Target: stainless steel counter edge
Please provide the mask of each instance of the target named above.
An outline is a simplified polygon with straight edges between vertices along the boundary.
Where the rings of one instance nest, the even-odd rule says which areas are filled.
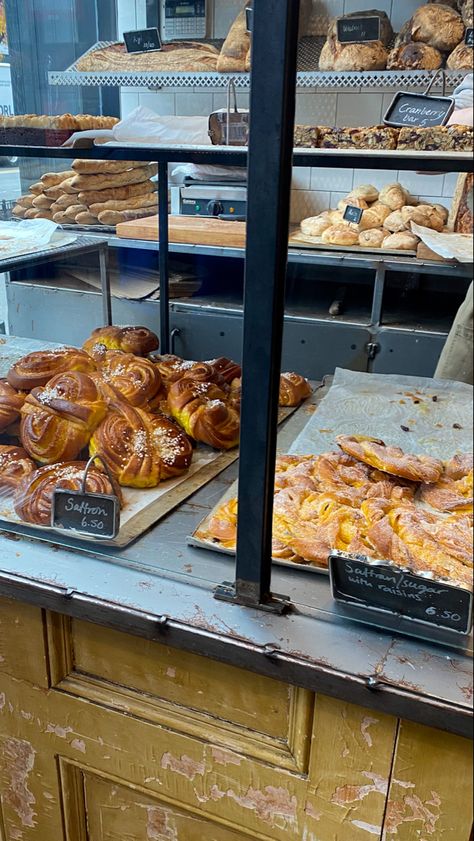
[[[138,567],[124,566],[62,548],[50,543],[40,543],[5,532],[0,535],[0,595],[186,650],[357,704],[467,737],[472,737],[469,679],[470,661],[465,655],[418,641],[393,638],[388,634],[348,623],[327,622],[312,615],[310,609],[297,607],[294,613],[280,617],[214,600],[210,584],[196,578],[178,580],[178,576],[151,574]],[[466,704],[449,701],[449,691],[443,694],[443,682],[465,682]],[[336,652],[340,647],[348,647],[351,653],[352,673],[338,668]],[[400,664],[408,663],[413,670],[410,674],[421,684],[416,685],[399,676]],[[429,683],[433,681],[433,669],[438,679],[436,696],[430,692]],[[428,682],[424,687],[422,674],[428,662],[430,674]],[[31,565],[42,572],[31,575]]]

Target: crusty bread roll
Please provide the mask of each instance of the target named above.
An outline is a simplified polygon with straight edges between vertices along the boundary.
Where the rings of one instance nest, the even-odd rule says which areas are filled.
[[[458,0],[458,7],[466,27],[473,27],[474,23],[473,4],[473,0]]]
[[[122,222],[130,221],[154,215],[153,209],[149,208],[137,208],[133,210],[117,211],[110,210],[99,213],[98,218],[100,223],[102,224],[114,226]]]
[[[419,42],[408,42],[410,43],[394,48],[389,54],[387,64],[387,69],[431,70],[439,69],[443,63],[443,56],[440,51],[426,44]]]
[[[342,200],[338,202],[338,210],[343,214],[349,205],[365,210],[368,209],[368,204],[364,199],[353,196],[349,197],[349,196]]]
[[[328,71],[361,71],[382,70],[386,68],[388,56],[388,52],[380,41],[368,43],[342,44],[336,39],[326,41],[321,52],[318,69]]]
[[[404,232],[395,233],[386,237],[383,242],[383,248],[388,250],[417,251],[417,246],[420,240],[415,235],[408,231],[402,231]]]
[[[217,61],[217,68],[218,72],[244,72],[246,68],[246,61],[250,48],[251,41],[250,34],[247,30],[245,8],[243,8],[233,23],[226,38]]]
[[[76,217],[75,222],[81,225],[97,225],[98,221],[96,217],[88,212],[87,211],[79,213]]]
[[[365,185],[360,185],[351,190],[346,199],[358,198],[362,199],[369,204],[377,201],[379,196],[379,192],[377,188],[372,185],[367,185],[363,184]]]
[[[379,201],[389,207],[392,211],[400,209],[406,204],[407,192],[401,184],[397,183],[393,183],[386,186],[382,189],[379,195]]]
[[[411,19],[410,26],[411,40],[424,43],[442,52],[451,52],[463,39],[465,28],[462,18],[454,9],[444,5],[428,4],[417,9]]]
[[[70,183],[70,186],[73,191],[78,193],[84,191],[108,189],[143,182],[148,180],[157,173],[157,164],[149,164],[151,165],[141,167],[110,175],[103,175],[99,174],[91,175],[76,175],[69,181],[63,182],[63,186]]]
[[[348,226],[334,225],[325,230],[322,235],[322,241],[328,244],[346,246],[352,246],[358,244],[359,238],[359,233]]]
[[[448,223],[449,215],[449,210],[444,205],[438,204],[434,204],[433,207],[437,212],[440,216],[445,226]]]
[[[398,233],[404,231],[408,229],[408,224],[404,221],[401,210],[397,210],[392,212],[385,220],[383,223],[383,227],[388,231],[392,233]]]
[[[54,222],[58,224],[71,224],[71,217],[69,217],[67,213],[63,211],[58,211],[60,212],[53,213],[52,217]]]
[[[117,211],[132,210],[136,208],[142,208],[146,207],[157,208],[157,195],[153,193],[138,196],[121,201],[110,200],[105,202],[99,202],[90,204],[89,207],[90,211],[95,215],[105,211]]]
[[[383,220],[382,215],[377,209],[369,208],[363,212],[358,228],[360,232],[376,228],[381,227]]]
[[[111,188],[101,190],[79,191],[78,197],[80,202],[89,206],[94,203],[100,203],[111,200],[120,201],[141,195],[146,195],[157,191],[158,187],[157,182],[147,180],[142,182],[121,187]]]
[[[454,70],[473,70],[474,66],[474,52],[473,48],[468,46],[462,41],[454,50],[447,59],[447,68]]]
[[[373,227],[378,227],[382,226],[385,220],[390,214],[390,208],[389,208],[381,202],[375,202],[369,208],[373,213],[377,214],[378,224]]]
[[[71,194],[63,194],[56,199],[54,205],[59,211],[63,211],[68,207],[74,204],[78,204],[78,195],[75,193]]]
[[[77,174],[115,174],[124,172],[131,169],[140,168],[144,166],[147,162],[133,161],[118,161],[77,159],[73,161],[71,176]]]
[[[379,228],[371,229],[363,231],[359,234],[359,245],[363,247],[377,248],[381,248],[384,240],[386,236],[386,234],[383,230]]]
[[[48,188],[56,186],[66,179],[72,177],[75,173],[71,170],[61,172],[57,172],[46,173],[42,175],[41,180],[45,188]]]
[[[27,219],[33,219],[38,217],[41,212],[38,208],[33,207],[25,210],[24,218]]]
[[[35,197],[32,195],[26,195],[18,198],[16,200],[17,205],[19,205],[27,209],[33,206],[33,201]]]
[[[80,204],[74,204],[67,208],[64,212],[65,216],[69,217],[72,223],[75,221],[78,214],[88,212],[88,208],[84,205]]]
[[[350,225],[343,217],[343,213],[340,211],[331,210],[329,213],[329,218],[332,225],[338,225],[336,226],[345,225]]]
[[[54,203],[52,199],[50,199],[44,195],[39,195],[34,198],[32,202],[32,206],[36,207],[38,209],[44,209],[49,210],[52,204]]]
[[[317,237],[321,236],[324,231],[332,225],[329,212],[326,212],[315,217],[312,217],[302,220],[300,227],[302,233],[308,236],[312,236]]]
[[[417,207],[407,206],[402,208],[401,213],[404,222],[408,227],[412,221],[417,224],[440,232],[443,230],[445,223],[443,216],[431,205],[418,205]]]

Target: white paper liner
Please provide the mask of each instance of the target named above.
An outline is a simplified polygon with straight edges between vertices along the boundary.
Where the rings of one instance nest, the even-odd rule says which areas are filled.
[[[445,259],[454,259],[462,263],[472,263],[474,260],[474,241],[472,235],[456,233],[441,233],[430,229],[412,222],[411,226],[413,233],[419,237],[427,247]]]

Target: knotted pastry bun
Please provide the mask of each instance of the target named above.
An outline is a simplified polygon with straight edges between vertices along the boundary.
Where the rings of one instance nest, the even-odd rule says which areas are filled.
[[[45,387],[35,388],[27,397],[21,411],[22,417],[20,435],[22,444],[31,457],[41,464],[52,464],[56,462],[74,460],[88,443],[92,434],[107,412],[107,406],[92,378],[86,374],[79,372],[66,372],[51,379]]]
[[[288,373],[282,373],[280,377],[279,400],[279,406],[295,407],[311,395],[312,391],[310,384],[306,378],[293,372]]]
[[[83,349],[95,359],[101,360],[106,350],[119,350],[139,356],[146,356],[159,348],[159,338],[148,328],[140,326],[131,326],[125,327],[109,326],[95,329],[83,345]]]
[[[76,371],[86,373],[90,373],[96,370],[97,366],[93,359],[84,351],[70,347],[32,352],[22,358],[11,367],[7,375],[8,382],[14,389],[29,391],[37,387],[45,386],[51,378],[66,371]]]
[[[7,489],[16,488],[24,478],[36,470],[36,465],[29,457],[26,451],[22,447],[0,445],[0,491]]]
[[[433,484],[439,481],[443,471],[443,464],[440,460],[427,456],[421,456],[406,454],[401,448],[387,445],[382,440],[360,435],[338,435],[336,440],[340,448],[347,454],[360,461],[386,473],[416,482],[423,482],[429,484]]]
[[[26,398],[26,394],[17,392],[7,381],[2,379],[0,382],[0,432],[4,431],[20,417],[20,412]]]
[[[226,384],[230,385],[237,379],[241,377],[242,370],[239,364],[225,357],[221,357],[207,362],[206,364],[210,365],[213,370],[218,377],[223,379]]]
[[[18,487],[14,499],[14,507],[17,514],[23,521],[36,525],[51,526],[51,517],[53,497],[55,490],[77,491],[81,489],[87,462],[76,461],[56,464],[40,468],[25,478]],[[87,474],[86,489],[87,493],[92,493],[118,496],[120,503],[122,499],[120,490],[116,484],[112,482],[106,474],[91,466]]]
[[[141,409],[136,409],[123,401],[115,404],[95,431],[90,442],[90,456],[100,455],[105,459],[109,468],[121,486],[137,488],[153,488],[159,486],[160,482],[183,473],[190,467],[192,456],[192,446],[188,438],[174,422],[163,415],[154,415]]]
[[[173,416],[183,428],[190,437],[217,449],[231,449],[239,443],[240,423],[240,416],[234,405],[230,405],[228,393],[212,382],[197,382],[185,377],[172,384],[168,393],[168,405]]]
[[[473,508],[473,460],[472,453],[455,457],[446,464],[442,476],[435,485],[423,485],[421,496],[422,500],[437,510],[444,512],[456,512],[471,513]]]
[[[146,408],[154,401],[162,386],[161,376],[157,367],[151,360],[120,351],[106,351],[100,365],[100,374],[104,380],[118,390],[132,406]]]

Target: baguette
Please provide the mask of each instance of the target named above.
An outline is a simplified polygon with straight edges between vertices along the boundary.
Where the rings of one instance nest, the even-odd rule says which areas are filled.
[[[24,216],[25,219],[32,219],[37,218],[41,211],[34,207],[33,207],[26,210]]]
[[[82,213],[86,213],[88,210],[86,206],[78,203],[73,205],[72,205],[64,210],[65,215],[69,217],[73,223],[74,222],[78,214]]]
[[[20,196],[17,200],[16,198],[17,205],[21,206],[26,209],[27,209],[33,206],[33,201],[34,197],[35,196],[31,195]]]
[[[94,203],[101,203],[111,200],[122,201],[134,197],[142,195],[147,195],[155,192],[159,189],[157,182],[148,180],[135,184],[130,184],[126,186],[101,190],[80,191],[78,197],[80,202],[89,206]]]
[[[136,208],[138,209],[119,211],[109,210],[99,213],[98,219],[101,224],[113,226],[126,221],[131,221],[150,216],[156,215],[151,208]]]
[[[88,212],[82,212],[77,215],[75,220],[77,224],[84,225],[97,225],[98,223],[97,218]]]
[[[44,195],[38,195],[33,200],[32,205],[38,209],[44,209],[49,210],[51,206],[54,202],[53,200]]]
[[[44,185],[41,181],[33,184],[29,186],[29,192],[31,193],[35,196],[42,194],[44,191]]]
[[[100,190],[110,188],[118,187],[144,182],[157,173],[157,164],[152,164],[147,166],[141,167],[112,175],[76,175],[70,182],[70,187],[76,192],[92,190]],[[68,180],[64,183],[69,185]]]
[[[119,161],[97,160],[89,160],[77,159],[72,163],[73,171],[70,175],[79,174],[89,175],[92,174],[118,174],[133,169],[140,168],[146,165],[146,162],[134,161]]]
[[[59,224],[71,224],[71,218],[65,212],[61,211],[53,214],[53,221]]]
[[[55,200],[55,205],[59,211],[64,211],[70,206],[79,203],[79,198],[76,193],[72,194],[62,193],[60,197]]]
[[[52,172],[43,174],[40,181],[44,184],[45,188],[48,188],[56,186],[66,179],[74,176],[74,171],[72,170],[61,172]]]
[[[29,208],[26,208],[18,204],[13,207],[12,214],[13,216],[21,218],[24,218],[27,210]]]
[[[136,208],[157,207],[157,196],[153,193],[143,196],[138,196],[121,201],[110,200],[102,203],[94,203],[89,206],[90,212],[96,215],[104,211],[125,211],[132,210]]]
[[[50,188],[46,191],[46,195],[54,199],[65,193],[71,195],[75,195],[77,192],[77,190],[72,188],[72,182],[74,181],[74,177],[71,177],[55,187]]]
[[[39,210],[38,210],[34,218],[39,219],[46,219],[51,220],[53,219],[53,215],[50,211],[43,209]]]

